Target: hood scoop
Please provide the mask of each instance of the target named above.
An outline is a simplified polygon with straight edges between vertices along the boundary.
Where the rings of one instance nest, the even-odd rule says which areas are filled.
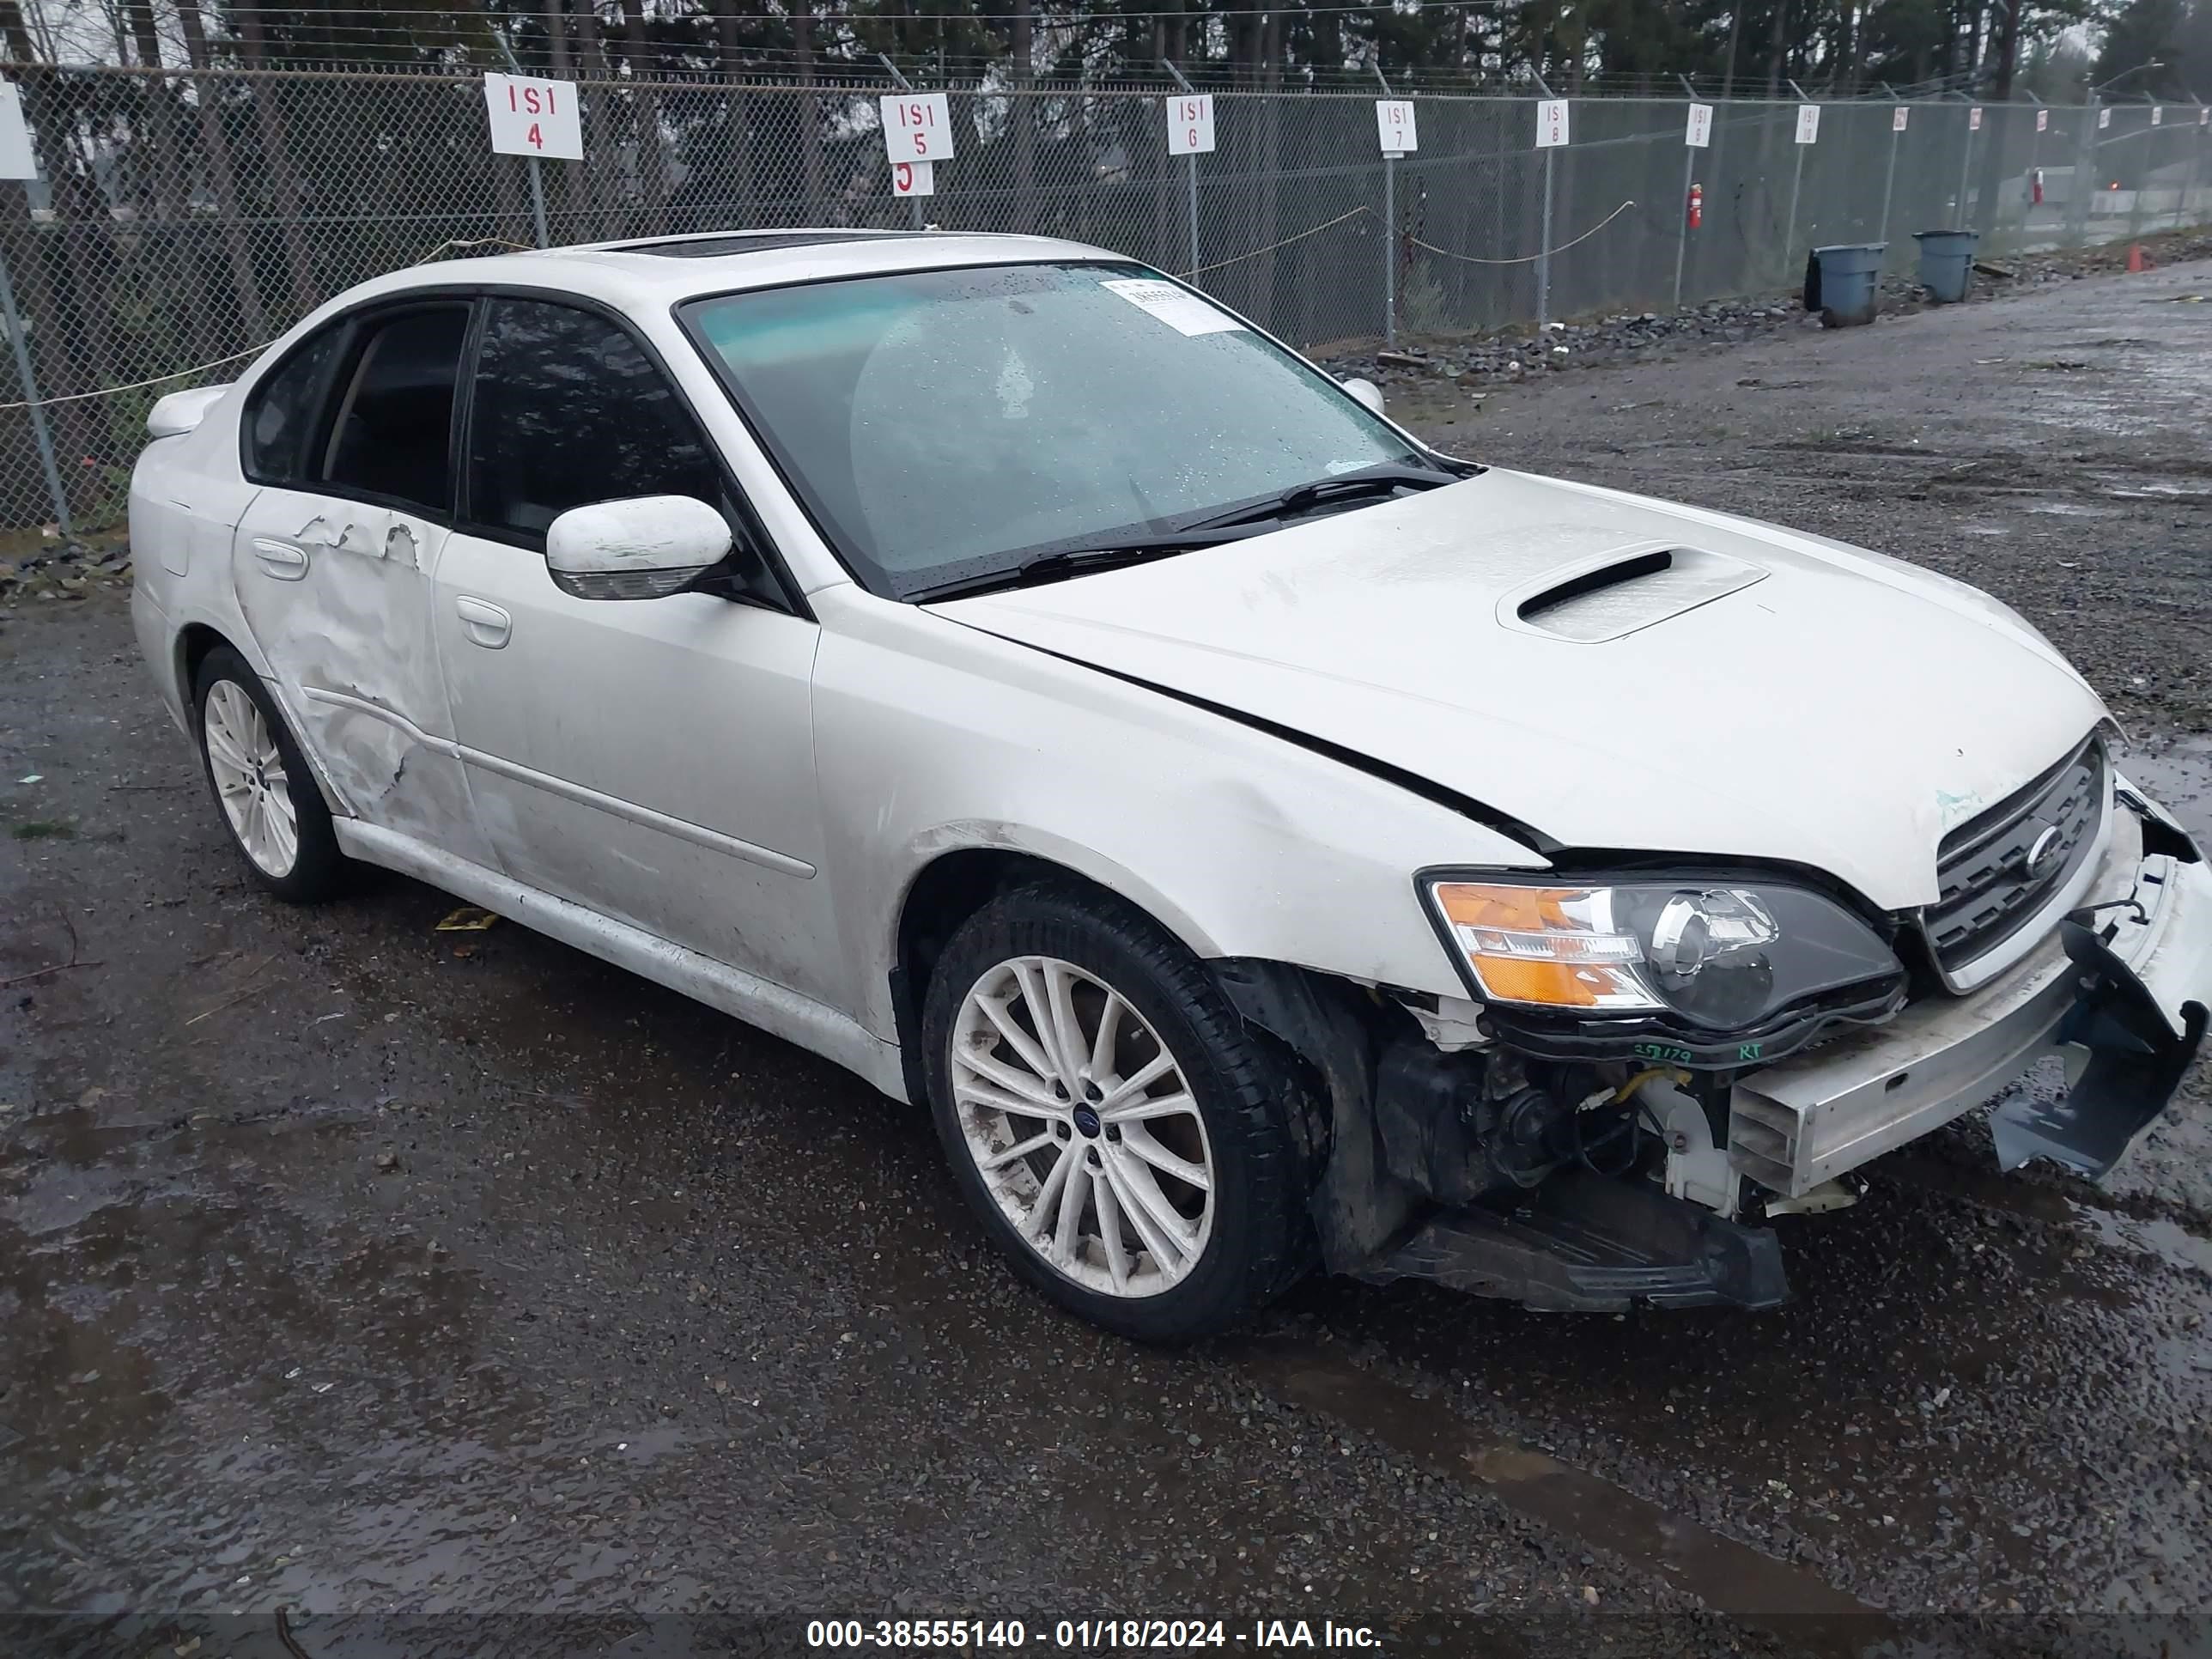
[[[1617,549],[1545,576],[1505,596],[1498,604],[1498,621],[1506,627],[1578,643],[1596,643],[1618,639],[1751,586],[1765,578],[1765,570],[1737,558],[1695,549],[1648,544]]]

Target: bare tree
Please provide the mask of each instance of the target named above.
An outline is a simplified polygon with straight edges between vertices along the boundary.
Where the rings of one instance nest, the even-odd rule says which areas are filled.
[[[278,224],[291,280],[293,308],[296,315],[311,310],[319,297],[302,221],[302,202],[292,158],[290,137],[280,104],[279,83],[257,79],[251,90],[266,166],[269,171],[272,210]],[[233,5],[248,68],[258,70],[268,67],[260,5]]]
[[[224,238],[240,317],[246,334],[256,342],[267,338],[269,331],[251,252],[239,222],[240,203],[228,139],[220,109],[220,82],[205,76],[212,59],[198,0],[176,0],[176,9],[191,67],[200,73],[196,88],[196,100],[203,148],[205,152],[218,218],[224,227]]]
[[[1033,92],[1035,46],[1030,0],[1013,0],[1011,34],[1015,190],[1014,230],[1025,232],[1036,228],[1036,98]]]

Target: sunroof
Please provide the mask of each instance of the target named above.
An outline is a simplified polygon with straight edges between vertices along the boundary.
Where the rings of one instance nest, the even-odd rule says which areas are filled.
[[[828,229],[734,233],[685,239],[681,240],[622,245],[612,250],[674,258],[709,258],[813,245],[893,239],[914,233],[888,230],[859,229]]]

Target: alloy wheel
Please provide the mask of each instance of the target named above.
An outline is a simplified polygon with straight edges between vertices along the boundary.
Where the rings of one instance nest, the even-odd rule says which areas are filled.
[[[283,756],[269,722],[245,689],[226,678],[210,687],[202,712],[208,759],[217,797],[239,842],[252,862],[267,876],[280,879],[291,872],[299,855],[299,827]]]
[[[965,995],[954,1026],[950,1059],[955,1110],[965,1147],[989,1194],[1025,1244],[1060,1273],[1093,1291],[1126,1298],[1157,1295],[1183,1279],[1206,1253],[1214,1213],[1215,1167],[1203,1119],[1180,1063],[1150,1024],[1123,995],[1087,970],[1054,957],[1030,956],[1009,959],[986,971]]]

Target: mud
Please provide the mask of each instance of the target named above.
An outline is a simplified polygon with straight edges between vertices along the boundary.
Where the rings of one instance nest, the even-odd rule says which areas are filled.
[[[276,906],[243,882],[181,741],[147,690],[119,603],[99,595],[0,622],[0,1649],[212,1655],[799,1651],[810,1617],[1017,1616],[1043,1647],[1057,1618],[1219,1616],[1231,1649],[1259,1617],[1372,1625],[1402,1653],[2187,1652],[2205,1638],[2212,1191],[2202,1084],[2109,1191],[2042,1175],[1998,1179],[1972,1123],[1887,1159],[1856,1208],[1783,1224],[1797,1300],[1778,1314],[1544,1317],[1406,1285],[1310,1283],[1249,1334],[1182,1354],[1133,1348],[1061,1319],[1012,1285],[961,1211],[925,1121],[818,1060],[506,923],[478,936],[434,933],[450,901],[396,878],[314,912]],[[2211,268],[2194,267],[1549,382],[1398,411],[1467,453],[1785,521],[1928,562],[2014,603],[2069,653],[2129,724],[2130,775],[2212,831],[2203,398],[2212,370]]]

